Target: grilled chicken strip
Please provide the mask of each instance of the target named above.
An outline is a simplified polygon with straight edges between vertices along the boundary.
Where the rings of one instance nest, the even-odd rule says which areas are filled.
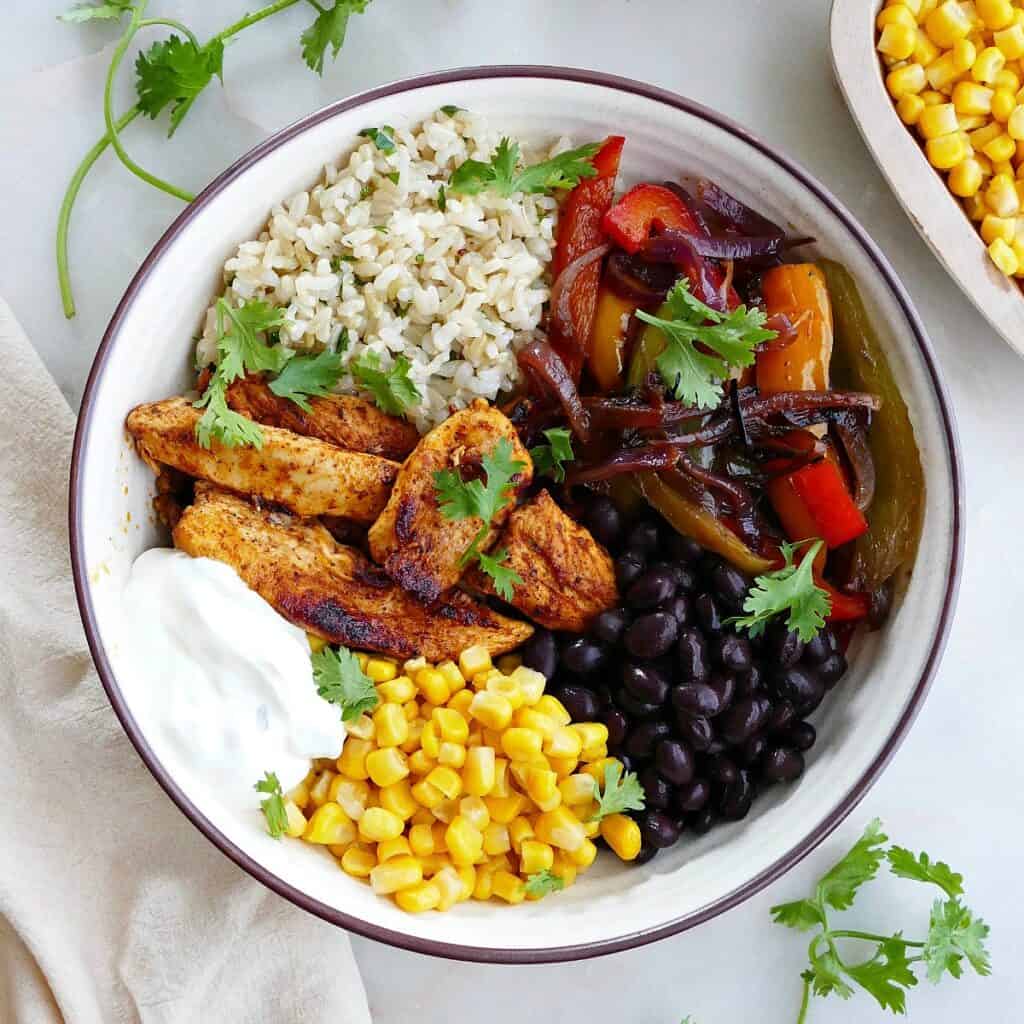
[[[513,426],[505,415],[482,400],[477,400],[467,409],[454,414],[423,437],[401,468],[385,510],[369,531],[370,553],[392,579],[423,601],[433,602],[458,582],[464,570],[459,561],[484,524],[478,516],[454,521],[444,518],[436,498],[434,474],[441,470],[456,468],[465,481],[482,476],[481,459],[493,451],[503,437],[512,444],[512,458],[525,463],[525,468],[513,477],[510,486],[513,496],[527,486],[532,478],[532,463]],[[509,515],[511,504],[496,515],[481,550],[488,550]]]
[[[125,423],[142,457],[154,467],[162,462],[191,476],[208,480],[228,489],[281,504],[301,516],[334,515],[365,523],[374,521],[386,505],[391,488],[400,468],[398,464],[373,455],[344,451],[319,439],[301,436],[273,426],[263,426],[263,447],[227,447],[214,440],[210,450],[199,446],[194,429],[202,413],[184,398],[172,398],[139,406],[130,412]]]
[[[618,597],[612,560],[606,551],[585,528],[576,523],[562,511],[545,490],[513,512],[496,544],[509,552],[505,563],[523,579],[515,585],[511,605],[547,629],[576,632],[584,631],[596,615],[616,604]],[[475,566],[464,582],[470,588],[494,595],[493,580]]]
[[[403,460],[418,443],[420,435],[414,426],[402,419],[387,414],[365,399],[347,395],[335,395],[309,398],[309,413],[292,401],[274,394],[262,376],[250,374],[233,382],[227,390],[227,401],[230,408],[259,423],[289,430],[300,435],[317,438],[347,450],[363,452],[398,461]]]
[[[455,659],[465,648],[479,644],[495,655],[520,646],[534,632],[530,624],[500,615],[461,592],[431,609],[416,601],[355,549],[339,545],[320,523],[297,520],[288,514],[254,507],[248,500],[206,484],[197,484],[195,502],[183,514],[173,532],[175,546],[194,556],[212,558],[231,565],[245,582],[289,621],[331,642],[387,654],[400,659],[421,655],[432,661]]]

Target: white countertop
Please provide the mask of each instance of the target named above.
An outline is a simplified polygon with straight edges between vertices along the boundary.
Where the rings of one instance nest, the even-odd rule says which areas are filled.
[[[1024,774],[1019,737],[1024,695],[1015,633],[1024,603],[1024,556],[1019,523],[1024,499],[1024,364],[999,339],[947,278],[887,190],[850,120],[832,78],[826,44],[827,0],[523,0],[514,6],[489,0],[376,0],[365,16],[353,18],[343,55],[319,80],[300,63],[297,40],[310,15],[297,7],[242,35],[227,51],[225,88],[211,87],[172,141],[163,141],[164,126],[134,125],[130,149],[143,164],[193,191],[271,131],[336,98],[393,79],[445,67],[493,63],[566,64],[609,71],[670,88],[722,110],[805,164],[847,204],[894,263],[931,334],[959,416],[968,490],[966,561],[959,609],[941,671],[913,731],[878,784],[831,839],[769,890],[694,931],[630,953],[572,965],[523,968],[465,965],[416,956],[356,938],[354,942],[377,1024],[437,1024],[481,1018],[496,1024],[542,1019],[551,1024],[674,1024],[689,1013],[700,1024],[795,1021],[806,942],[767,921],[770,904],[799,896],[873,815],[882,816],[894,841],[946,858],[966,877],[969,903],[991,923],[995,976],[915,988],[908,1001],[914,1019],[933,1023],[1018,1021],[1012,978],[1024,948],[1018,891]],[[5,0],[4,60],[0,65],[0,190],[3,200],[0,288],[69,399],[77,404],[101,332],[130,276],[181,205],[123,173],[108,154],[86,184],[72,223],[72,265],[80,316],[68,323],[59,309],[52,239],[60,197],[73,167],[101,133],[101,97],[112,29],[62,26],[53,19],[71,0]],[[924,931],[931,893],[885,877],[862,892],[852,926]],[[203,38],[258,5],[244,0],[152,0],[150,14],[182,18]],[[833,998],[813,1006],[811,1022],[861,1023],[885,1018],[867,996],[845,1003]],[[311,970],[330,970],[310,949]]]

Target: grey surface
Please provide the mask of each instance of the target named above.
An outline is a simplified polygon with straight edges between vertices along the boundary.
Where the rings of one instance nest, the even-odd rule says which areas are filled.
[[[826,45],[827,5],[823,0],[628,0],[498,3],[490,0],[378,0],[365,16],[353,20],[343,57],[318,80],[301,65],[296,40],[310,15],[299,7],[243,34],[227,53],[225,89],[211,88],[170,143],[159,126],[134,125],[128,136],[132,152],[144,165],[194,190],[271,131],[333,99],[395,78],[445,67],[489,63],[552,63],[594,68],[650,81],[719,108],[805,164],[847,204],[890,257],[925,320],[951,388],[963,438],[968,493],[967,554],[960,607],[943,667],[917,724],[886,774],[835,837],[762,895],[695,931],[631,953],[573,965],[526,968],[461,965],[408,954],[357,939],[354,944],[378,1024],[440,1024],[453,1021],[673,1024],[689,1013],[701,1024],[795,1020],[805,942],[768,923],[767,907],[798,895],[872,815],[882,815],[896,841],[944,856],[966,875],[969,899],[992,925],[996,976],[917,988],[909,997],[913,1019],[941,1024],[972,1018],[990,1023],[1019,1020],[1011,992],[1024,936],[1015,896],[1021,825],[1019,609],[1024,605],[1020,532],[1024,366],[973,310],[921,242],[869,159],[832,80]],[[101,330],[137,265],[181,205],[136,181],[106,157],[86,185],[73,222],[72,262],[80,315],[70,324],[62,316],[56,292],[52,237],[61,193],[76,162],[102,131],[101,95],[112,29],[63,27],[53,20],[65,0],[6,0],[4,61],[0,65],[0,186],[4,244],[0,249],[0,292],[8,300],[71,402],[77,403]],[[864,892],[852,921],[859,926],[921,931],[931,895],[907,884],[883,879]],[[152,0],[150,14],[183,18],[203,37],[257,5],[239,0]],[[815,1005],[810,1020],[861,1024],[885,1017],[866,997]],[[331,970],[310,950],[310,971]],[[128,104],[128,70],[120,94]]]

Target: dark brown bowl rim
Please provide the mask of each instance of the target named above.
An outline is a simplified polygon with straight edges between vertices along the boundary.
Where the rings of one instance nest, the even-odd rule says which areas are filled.
[[[680,95],[648,84],[600,72],[553,66],[513,65],[456,69],[396,81],[333,103],[282,129],[248,152],[210,183],[174,221],[144,260],[116,309],[99,347],[85,387],[72,453],[69,505],[71,558],[76,595],[89,646],[106,694],[126,733],[157,782],[198,830],[241,868],[276,893],[322,919],[359,935],[414,952],[467,961],[518,964],[565,962],[614,953],[656,941],[694,927],[743,902],[794,866],[828,836],[862,799],[895,752],[920,709],[944,649],[956,603],[962,559],[963,482],[959,441],[952,407],[929,340],[916,310],[886,257],[840,202],[807,171],[725,116]],[[83,558],[81,473],[82,455],[90,430],[95,393],[115,335],[135,296],[164,251],[205,205],[229,183],[270,152],[315,125],[367,102],[428,86],[495,78],[533,78],[563,80],[611,88],[650,99],[704,120],[738,138],[788,172],[821,200],[843,223],[875,265],[903,311],[925,363],[938,404],[953,489],[952,551],[938,627],[916,686],[893,731],[868,769],[830,814],[807,836],[764,871],[713,903],[659,926],[596,942],[539,949],[493,949],[423,939],[366,922],[316,900],[276,876],[227,839],[187,797],[156,758],[125,703],[100,639]]]

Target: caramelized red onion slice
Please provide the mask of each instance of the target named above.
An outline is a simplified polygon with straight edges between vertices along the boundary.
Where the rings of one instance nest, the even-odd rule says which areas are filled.
[[[760,532],[757,528],[754,515],[754,500],[749,488],[735,480],[702,467],[684,451],[679,454],[677,465],[681,470],[711,491],[717,491],[725,495],[731,506],[743,539],[752,547],[760,546]]]
[[[743,261],[777,256],[783,248],[784,235],[751,236],[724,234],[706,236],[676,229],[668,229],[649,240],[644,251],[650,258],[662,261],[677,259],[684,246],[688,246],[694,253],[703,258]]]
[[[713,285],[708,272],[708,265],[703,257],[698,255],[689,241],[690,234],[674,231],[653,236],[648,239],[641,251],[645,259],[658,263],[671,263],[684,273],[690,282],[692,291],[698,299],[717,311],[726,312],[728,308],[717,286]]]
[[[775,236],[782,237],[786,234],[781,227],[750,208],[714,183],[706,179],[700,179],[697,184],[697,194],[703,203],[731,226],[745,235],[756,236]]]
[[[678,278],[675,270],[665,265],[644,261],[630,256],[622,250],[615,250],[611,254],[606,265],[604,279],[616,294],[643,304],[659,305]]]
[[[592,483],[611,479],[620,475],[652,470],[664,470],[674,466],[681,450],[669,445],[652,444],[644,446],[620,450],[607,459],[597,464],[572,470],[568,473],[567,484],[571,485]]]
[[[549,343],[536,339],[521,348],[517,356],[519,365],[531,383],[536,394],[541,397],[550,397],[560,404],[574,434],[582,441],[588,441],[590,434],[590,417],[580,398],[579,392],[562,359]]]
[[[604,256],[611,248],[608,243],[604,243],[589,250],[568,264],[559,275],[552,286],[550,298],[552,314],[555,323],[564,338],[571,341],[574,348],[582,351],[572,317],[571,296],[573,287],[581,272],[587,267]]]
[[[845,414],[832,418],[831,422],[845,452],[852,471],[854,484],[853,499],[859,510],[863,512],[872,504],[876,483],[876,473],[865,429],[853,414]]]

